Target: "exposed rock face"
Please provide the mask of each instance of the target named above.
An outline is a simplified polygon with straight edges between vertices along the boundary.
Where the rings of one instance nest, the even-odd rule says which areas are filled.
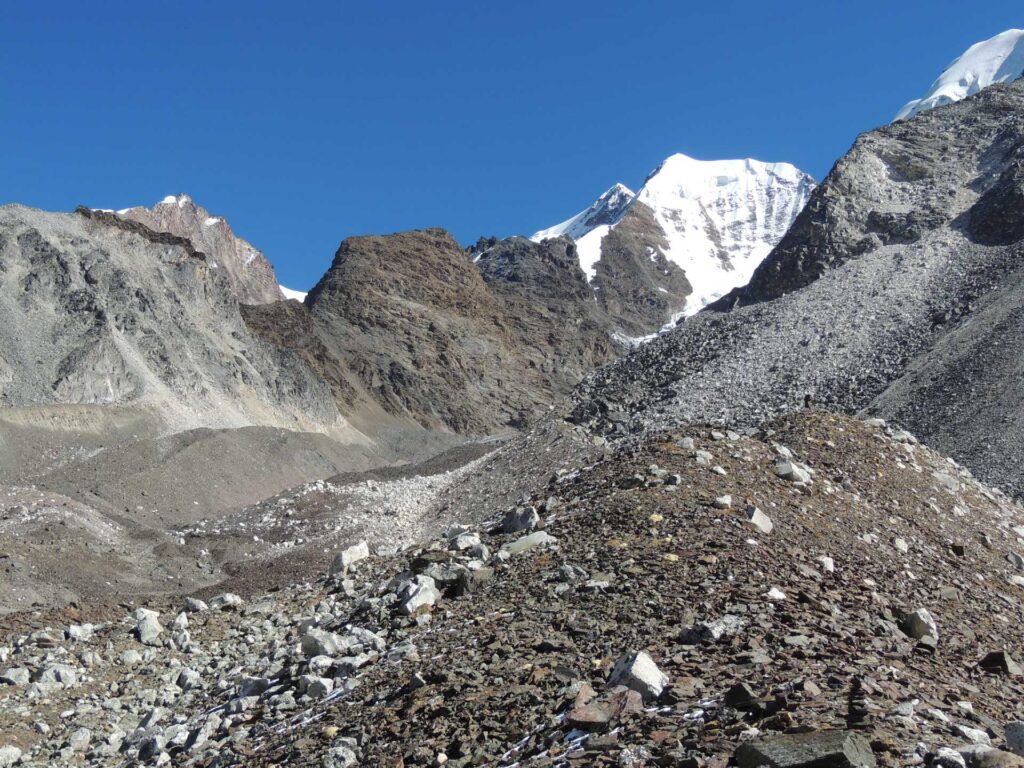
[[[518,351],[544,392],[566,393],[594,368],[614,358],[619,350],[610,339],[611,322],[594,301],[578,262],[575,245],[566,238],[558,238],[539,245],[523,238],[509,238],[498,243],[475,262],[486,285],[501,304],[503,315],[518,342]]]
[[[342,244],[329,271],[306,300],[324,346],[356,375],[362,387],[390,413],[410,416],[422,424],[469,432],[483,432],[506,426],[517,426],[571,388],[589,369],[612,358],[615,350],[577,264],[572,243],[566,239],[541,246],[522,240],[501,242],[474,263],[446,231],[434,229],[384,236],[348,238]]]
[[[75,214],[54,214],[13,205],[0,208],[0,350],[0,402],[4,407],[70,404],[143,406],[159,414],[170,428],[262,424],[319,429],[342,422],[327,388],[291,355],[262,343],[247,331],[225,279],[210,268],[208,259],[182,237],[153,231],[128,219],[84,209]]]
[[[683,270],[665,256],[670,245],[648,205],[639,202],[632,205],[615,227],[608,232],[601,241],[601,257],[595,267],[595,276],[592,282],[598,303],[615,322],[617,330],[629,337],[643,337],[660,329],[684,308],[693,290]]]
[[[581,265],[596,289],[598,297],[625,334],[640,335],[651,333],[681,314],[692,314],[733,288],[746,283],[754,269],[781,238],[808,199],[815,184],[810,177],[787,163],[765,163],[753,160],[699,161],[678,153],[668,158],[650,175],[637,195],[620,184],[607,191],[587,210],[562,223],[533,234],[534,241],[565,234],[577,242]]]
[[[273,267],[264,254],[246,241],[236,236],[224,218],[212,215],[202,207],[196,205],[187,194],[170,196],[150,208],[139,206],[118,211],[119,215],[144,224],[155,231],[171,233],[189,239],[197,249],[207,255],[210,268],[224,276],[236,297],[242,303],[259,304],[281,301],[284,297],[278,285]]]
[[[1024,399],[1019,372],[1024,311],[1019,200],[1022,194],[1020,165],[1024,134],[1024,82],[1007,85],[993,85],[976,96],[863,135],[816,191],[792,228],[745,286],[623,361],[596,374],[579,392],[574,419],[617,434],[667,421],[714,417],[737,423],[755,423],[782,411],[801,407],[806,399],[850,412],[863,409],[896,419],[926,441],[964,462],[988,481],[1022,492]]]
[[[348,413],[359,403],[366,401],[345,361],[333,356],[319,336],[312,316],[306,307],[296,301],[282,301],[267,304],[249,305],[240,305],[239,309],[246,324],[253,333],[279,347],[295,351],[305,364],[329,386],[336,402]]]

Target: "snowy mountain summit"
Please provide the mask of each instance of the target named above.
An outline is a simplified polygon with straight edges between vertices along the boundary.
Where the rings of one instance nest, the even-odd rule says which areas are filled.
[[[810,176],[788,163],[766,163],[754,159],[702,161],[678,153],[667,158],[647,179],[636,195],[620,184],[605,192],[592,206],[568,220],[532,235],[536,241],[564,234],[575,239],[581,264],[602,302],[619,305],[626,300],[641,305],[657,298],[667,303],[670,315],[689,315],[738,286],[746,283],[759,263],[780,240],[810,196],[815,184]],[[638,279],[636,270],[646,273]]]
[[[538,242],[563,235],[570,237],[578,242],[589,233],[600,227],[614,225],[626,211],[637,195],[618,182],[598,198],[590,207],[569,219],[554,226],[536,233],[530,238]]]
[[[934,83],[924,97],[912,101],[905,105],[896,116],[895,120],[907,119],[922,111],[961,100],[994,83],[1010,82],[1024,76],[1024,29],[1009,29],[985,41],[974,44],[948,66]]]

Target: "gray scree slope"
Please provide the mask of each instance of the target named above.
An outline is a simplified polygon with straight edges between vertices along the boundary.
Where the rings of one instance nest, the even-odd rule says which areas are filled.
[[[226,280],[210,268],[208,258],[185,240],[109,214],[80,209],[76,214],[48,213],[12,204],[0,208],[0,407],[129,405],[158,415],[168,432],[200,426],[230,427],[256,424],[313,430],[346,428],[328,389],[292,354],[267,345],[247,330]]]
[[[994,86],[969,99],[862,135],[821,185],[783,240],[756,272],[750,283],[625,359],[595,373],[576,391],[571,419],[606,434],[624,434],[667,423],[712,418],[740,425],[759,423],[777,413],[801,407],[807,396],[833,409],[873,412],[895,419],[939,450],[961,460],[987,481],[1023,493],[1024,415],[1021,381],[1024,216],[1024,82],[1006,86]]]

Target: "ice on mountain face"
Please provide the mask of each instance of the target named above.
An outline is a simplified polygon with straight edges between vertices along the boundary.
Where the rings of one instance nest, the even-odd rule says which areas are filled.
[[[811,177],[787,163],[766,163],[754,160],[700,161],[677,153],[667,159],[648,179],[635,199],[651,208],[669,244],[664,256],[682,269],[694,289],[685,306],[685,314],[692,314],[729,291],[748,282],[755,269],[782,237],[807,201],[814,186]]]
[[[582,237],[596,228],[617,223],[635,197],[634,193],[622,184],[616,184],[600,196],[595,203],[585,210],[567,220],[547,229],[536,232],[530,239],[536,242],[564,235],[571,237],[578,242]]]
[[[596,276],[597,263],[601,256],[601,243],[603,239],[611,229],[611,225],[599,225],[575,240],[580,264],[589,281],[593,281]]]
[[[279,289],[286,299],[296,300],[300,302],[304,301],[307,295],[307,292],[303,292],[291,289],[279,284]]]
[[[783,236],[808,199],[815,184],[810,177],[788,163],[766,163],[755,160],[700,161],[678,153],[666,159],[649,177],[636,195],[620,184],[604,193],[590,208],[555,226],[533,234],[534,241],[565,234],[576,240],[580,263],[589,280],[594,280],[601,255],[601,242],[635,204],[649,207],[668,244],[662,255],[682,269],[694,289],[683,311],[687,316],[749,280],[755,268]],[[649,253],[653,262],[657,254]]]
[[[984,41],[974,44],[948,66],[934,83],[924,97],[911,101],[902,108],[893,120],[910,118],[922,111],[963,99],[994,83],[1007,82],[1020,78],[1024,73],[1024,30],[1010,29]]]

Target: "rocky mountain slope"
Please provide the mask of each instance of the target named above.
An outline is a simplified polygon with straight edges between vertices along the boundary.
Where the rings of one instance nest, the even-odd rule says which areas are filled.
[[[228,427],[255,424],[319,430],[336,427],[341,435],[346,426],[326,386],[289,354],[262,342],[247,330],[226,280],[210,266],[210,259],[185,238],[154,231],[125,217],[82,209],[73,214],[47,213],[18,206],[0,208],[0,367],[0,403],[6,408],[128,406],[157,417],[166,433],[199,426]]]
[[[628,358],[596,374],[577,397],[574,419],[606,433],[625,433],[651,425],[714,417],[735,424],[759,423],[775,414],[801,407],[807,397],[836,409],[875,412],[898,419],[932,445],[964,462],[987,481],[1020,493],[1023,455],[1017,320],[1021,301],[1021,152],[1024,145],[1024,81],[985,89],[977,95],[863,135],[817,190],[786,236],[755,273],[750,283]]]
[[[594,462],[566,464],[552,477],[537,477],[520,506],[481,505],[466,523],[394,554],[377,553],[356,538],[340,544],[319,563],[320,577],[266,591],[203,592],[185,600],[155,600],[144,605],[92,606],[6,621],[0,652],[0,759],[21,765],[370,766],[567,765],[680,766],[1020,766],[1022,745],[1019,626],[1024,617],[1019,550],[1024,510],[936,454],[882,424],[808,411],[747,437],[695,424],[619,445]],[[380,482],[377,498],[420,495],[397,480]],[[501,476],[501,454],[475,469]],[[462,494],[457,479],[432,506]],[[303,516],[304,501],[293,497],[280,506]],[[528,438],[513,450],[534,450]]]
[[[166,232],[188,239],[197,250],[207,255],[210,268],[223,275],[239,303],[258,304],[280,301],[285,297],[278,284],[273,267],[264,254],[248,242],[236,236],[224,218],[212,215],[205,209],[195,204],[187,194],[169,196],[150,208],[139,206],[117,211],[118,215],[141,223],[158,232]]]
[[[305,300],[317,337],[332,359],[343,361],[360,386],[389,413],[409,417],[424,425],[471,433],[483,433],[520,426],[567,392],[592,368],[613,358],[616,351],[608,326],[595,306],[575,258],[575,248],[569,239],[555,239],[540,245],[521,239],[496,242],[474,263],[446,231],[433,229],[385,236],[348,238],[342,243],[329,270]]]
[[[1009,29],[991,38],[973,45],[946,68],[924,96],[905,105],[896,116],[896,120],[910,118],[922,111],[963,99],[994,83],[1010,82],[1024,76],[1024,30]]]
[[[624,331],[651,333],[669,321],[674,314],[690,314],[748,280],[754,268],[780,239],[808,199],[814,184],[812,179],[788,163],[764,163],[756,160],[700,161],[678,153],[668,158],[650,175],[636,195],[620,184],[607,191],[588,209],[562,223],[533,234],[535,241],[564,234],[575,239],[582,266],[596,291],[598,301],[620,322]]]

